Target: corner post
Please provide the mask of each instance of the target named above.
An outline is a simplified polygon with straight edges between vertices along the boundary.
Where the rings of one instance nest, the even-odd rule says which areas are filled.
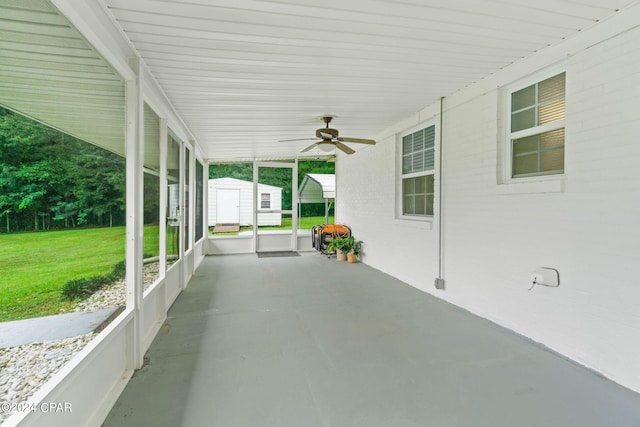
[[[130,338],[130,368],[139,369],[143,362],[142,341],[142,317],[141,313],[142,305],[143,275],[143,243],[144,239],[143,218],[143,124],[143,96],[139,58],[131,60],[131,66],[138,77],[134,80],[128,80],[126,84],[126,116],[127,120],[126,135],[126,303],[127,309],[133,311],[133,320]]]

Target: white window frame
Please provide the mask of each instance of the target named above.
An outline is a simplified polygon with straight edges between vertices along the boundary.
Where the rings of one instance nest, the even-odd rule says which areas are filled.
[[[271,193],[267,192],[261,192],[260,195],[260,209],[271,209]],[[263,206],[264,201],[268,202],[268,206]],[[264,198],[265,195],[268,196],[266,200]]]
[[[513,140],[561,129],[565,129],[565,155],[566,156],[566,148],[567,134],[566,129],[567,101],[567,82],[569,74],[565,66],[557,66],[531,75],[525,78],[512,83],[504,88],[504,148],[503,146],[504,158],[503,183],[523,183],[530,182],[560,180],[564,178],[566,173],[566,157],[565,157],[564,172],[562,173],[537,174],[528,176],[517,177],[513,177],[513,166],[512,162],[513,156]],[[511,132],[511,97],[512,93],[555,76],[565,72],[565,119],[540,125],[514,132]]]
[[[436,210],[437,194],[437,182],[438,154],[439,128],[438,124],[434,121],[428,121],[397,134],[396,142],[397,148],[397,165],[396,196],[396,219],[423,222],[431,224],[434,218]],[[403,138],[418,131],[431,127],[434,126],[434,164],[433,169],[405,174],[403,174]],[[429,215],[415,214],[404,214],[404,205],[403,180],[405,179],[428,175],[434,176],[434,191],[433,214]]]

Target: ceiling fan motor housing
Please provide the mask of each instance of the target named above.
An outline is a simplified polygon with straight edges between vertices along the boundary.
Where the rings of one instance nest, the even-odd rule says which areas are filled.
[[[321,128],[316,130],[316,137],[324,140],[328,140],[333,139],[338,137],[339,133],[340,132],[336,129],[325,127],[327,128]]]

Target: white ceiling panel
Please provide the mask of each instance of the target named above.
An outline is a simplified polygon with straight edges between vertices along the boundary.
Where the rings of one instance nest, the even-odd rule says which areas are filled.
[[[55,7],[47,0],[0,0],[0,104],[34,118],[70,134],[122,155],[124,154],[124,83],[109,65]]]
[[[369,138],[394,122],[518,60],[594,24],[630,2],[623,0],[542,0],[535,2],[527,0],[339,0],[319,2],[315,0],[192,0],[188,1],[104,0],[109,10],[146,63],[211,160],[224,160],[296,156],[310,141],[279,143],[280,139],[313,138],[315,129],[323,126],[318,117],[327,114],[338,116],[332,124],[345,136]]]
[[[517,61],[594,25],[638,0],[411,0],[158,0],[91,0],[101,2],[145,63],[209,159],[223,161],[296,157],[310,142],[278,142],[282,139],[313,138],[315,129],[324,126],[319,117],[329,114],[337,116],[331,126],[340,130],[340,136],[369,138],[403,118]],[[75,112],[85,109],[92,116],[100,116],[100,108],[115,109],[123,94],[114,97],[114,89],[122,86],[110,68],[45,0],[2,0],[2,27],[0,72],[9,97],[53,100]],[[95,98],[95,106],[88,105],[87,96]],[[354,144],[354,149],[371,148]],[[63,120],[59,110],[55,120]]]

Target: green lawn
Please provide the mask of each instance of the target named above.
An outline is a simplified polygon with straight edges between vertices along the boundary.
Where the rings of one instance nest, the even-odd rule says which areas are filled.
[[[315,217],[304,217],[299,219],[298,224],[298,230],[311,229],[316,225],[324,224],[324,216],[317,216]],[[292,218],[284,217],[280,226],[259,226],[260,230],[292,230]],[[223,236],[238,235],[238,232],[220,233],[214,233],[210,231],[209,235],[216,236]],[[241,227],[240,231],[250,231],[254,228],[251,226],[244,227]],[[329,216],[328,219],[331,225],[334,221],[334,216]]]
[[[319,216],[317,217],[304,217],[299,219],[298,224],[298,229],[312,229],[314,225],[324,224],[324,216]],[[284,217],[280,226],[260,226],[259,229],[262,230],[292,230],[292,218],[288,218]],[[333,215],[328,217],[329,223],[333,223],[334,219]]]
[[[72,303],[61,300],[60,293],[63,284],[71,279],[92,276],[109,272],[115,264],[123,260],[125,256],[125,228],[120,227],[11,234],[0,234],[0,321],[4,321],[51,315],[70,308]],[[146,226],[145,231],[145,253],[158,255],[157,226]]]

